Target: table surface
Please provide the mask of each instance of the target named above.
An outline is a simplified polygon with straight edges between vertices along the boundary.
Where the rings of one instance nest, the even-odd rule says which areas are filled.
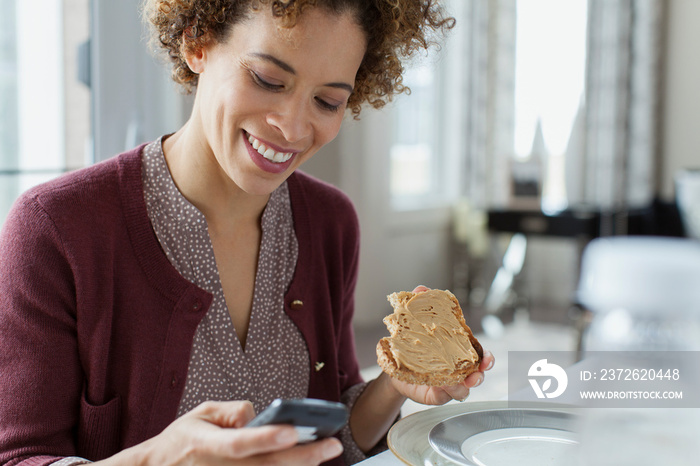
[[[389,450],[386,451],[355,464],[366,466],[405,466],[405,463],[400,460]]]

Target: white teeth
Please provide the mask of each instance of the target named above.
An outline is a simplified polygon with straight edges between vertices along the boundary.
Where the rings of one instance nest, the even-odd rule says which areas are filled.
[[[248,139],[254,149],[264,157],[268,160],[277,163],[282,163],[288,161],[292,157],[293,153],[285,153],[277,152],[270,148],[268,148],[262,143],[251,135],[249,134]]]

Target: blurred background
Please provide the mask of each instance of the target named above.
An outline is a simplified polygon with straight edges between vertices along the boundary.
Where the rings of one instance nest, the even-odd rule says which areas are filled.
[[[387,333],[381,319],[391,311],[385,295],[421,285],[452,290],[460,300],[469,324],[497,355],[513,349],[577,349],[587,316],[575,300],[582,249],[595,237],[629,235],[689,236],[684,206],[700,204],[697,193],[679,207],[677,181],[699,167],[700,127],[700,28],[700,1],[691,0],[453,0],[445,2],[458,25],[438,48],[407,63],[406,83],[413,89],[380,111],[366,109],[358,122],[348,117],[340,135],[302,169],[343,189],[355,203],[362,226],[362,255],[356,299],[356,331],[362,367],[373,367],[376,340]],[[193,98],[178,93],[165,67],[148,53],[137,0],[43,0],[39,2],[0,0],[0,209],[1,222],[17,195],[32,185],[101,160],[175,130],[186,121]]]

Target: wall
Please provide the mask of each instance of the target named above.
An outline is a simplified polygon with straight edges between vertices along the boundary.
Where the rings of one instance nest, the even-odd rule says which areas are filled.
[[[103,160],[143,142],[151,141],[162,135],[177,130],[189,117],[191,99],[180,94],[175,84],[170,78],[170,70],[148,51],[145,27],[141,20],[140,11],[141,0],[91,0],[91,49],[92,113],[94,161]]]
[[[698,25],[700,18],[700,0],[669,0],[667,31],[667,49],[665,57],[666,72],[664,78],[663,100],[664,110],[664,121],[662,127],[662,172],[661,195],[668,200],[674,199],[673,175],[678,169],[689,167],[700,168],[700,29]]]
[[[90,155],[88,142],[90,137],[90,89],[78,80],[78,46],[89,38],[89,2],[85,0],[64,0],[63,5],[64,18],[63,33],[64,57],[64,96],[65,104],[64,108],[66,125],[65,126],[65,144],[66,166],[70,168],[83,167],[90,159]]]

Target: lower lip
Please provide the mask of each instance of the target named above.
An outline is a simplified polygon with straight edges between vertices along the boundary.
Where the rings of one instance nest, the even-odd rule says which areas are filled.
[[[286,162],[278,163],[273,162],[267,159],[254,149],[248,140],[248,135],[244,132],[244,142],[249,155],[255,164],[262,170],[269,173],[278,174],[284,172],[290,167],[296,156],[296,153],[291,156]]]

